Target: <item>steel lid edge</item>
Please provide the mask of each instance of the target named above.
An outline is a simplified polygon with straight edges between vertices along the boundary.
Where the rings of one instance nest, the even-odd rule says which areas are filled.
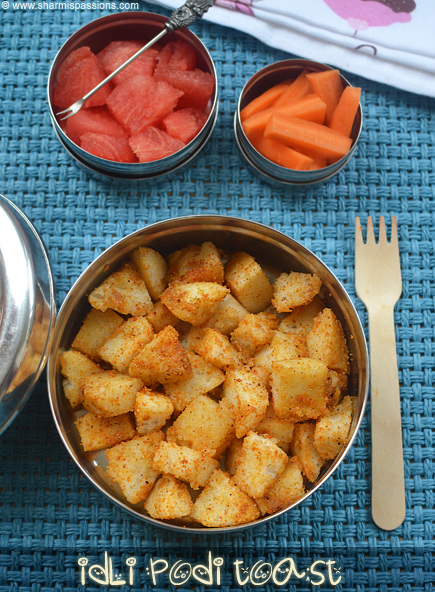
[[[5,197],[0,194],[0,434],[9,426],[24,406],[46,363],[56,313],[55,304],[55,291],[52,271],[46,249],[39,235],[31,223],[18,207]]]

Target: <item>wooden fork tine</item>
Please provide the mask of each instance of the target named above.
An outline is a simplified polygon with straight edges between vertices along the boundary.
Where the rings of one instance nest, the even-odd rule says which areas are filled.
[[[385,220],[384,216],[380,216],[379,219],[379,233],[378,242],[381,246],[387,244],[387,236],[386,229]]]
[[[376,242],[374,232],[373,220],[371,216],[368,216],[367,219],[366,240],[366,244],[375,244]]]
[[[360,219],[361,218],[357,217],[355,219],[355,235],[356,251],[363,243],[362,232],[362,228],[361,224]]]
[[[397,218],[394,214],[392,217],[391,228],[391,237],[390,242],[393,244],[398,247],[398,237],[397,222]]]

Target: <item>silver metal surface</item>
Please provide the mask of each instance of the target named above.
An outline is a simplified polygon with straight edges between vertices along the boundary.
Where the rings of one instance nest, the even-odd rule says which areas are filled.
[[[309,60],[297,59],[289,59],[272,64],[264,68],[251,77],[245,85],[240,96],[234,118],[234,128],[236,140],[240,150],[252,170],[264,180],[276,184],[283,184],[301,186],[324,182],[340,171],[347,163],[354,153],[359,137],[362,126],[362,113],[361,106],[359,106],[351,134],[353,142],[350,151],[340,160],[322,169],[310,171],[300,171],[285,168],[272,162],[259,153],[250,142],[245,134],[241,123],[240,114],[243,108],[251,101],[273,86],[289,78],[295,78],[304,70],[315,72],[333,69],[326,65]],[[349,82],[341,75],[343,86],[349,86]]]
[[[117,504],[137,517],[150,523],[173,530],[198,533],[224,533],[240,530],[264,523],[293,508],[319,488],[341,463],[353,442],[362,419],[368,395],[368,352],[363,330],[356,311],[343,286],[322,261],[300,243],[282,233],[261,224],[238,218],[223,216],[192,216],[172,219],[148,226],[122,239],[99,256],[79,278],[70,291],[59,312],[50,353],[47,373],[50,402],[55,422],[61,438],[74,461],[95,487]],[[69,348],[90,307],[87,296],[107,275],[116,270],[138,246],[147,246],[167,254],[188,244],[210,241],[226,251],[242,250],[252,254],[271,273],[275,275],[284,271],[304,271],[318,274],[323,283],[321,296],[342,322],[351,354],[351,371],[349,379],[349,393],[358,397],[348,442],[337,458],[325,467],[316,483],[308,493],[288,508],[274,515],[265,517],[246,525],[224,528],[212,528],[196,527],[156,520],[142,513],[143,504],[133,505],[126,502],[119,488],[109,479],[104,470],[106,460],[104,453],[84,453],[81,448],[79,436],[74,424],[75,417],[63,393],[59,362],[61,354]]]
[[[67,108],[57,113],[56,116],[65,115],[66,116],[59,119],[63,121],[76,114],[80,110],[87,99],[88,99],[96,93],[111,80],[116,76],[136,59],[160,40],[164,36],[168,33],[168,29],[166,28],[159,33],[132,56],[128,59],[103,80],[81,98]]]
[[[164,29],[155,36],[133,55],[117,68],[103,80],[81,98],[65,109],[57,113],[56,116],[65,115],[65,117],[59,118],[61,122],[76,114],[83,106],[86,101],[96,93],[123,70],[146,51],[154,45],[164,36],[169,32],[173,32],[179,28],[183,27],[187,27],[194,23],[197,19],[202,17],[205,12],[212,6],[214,0],[188,0],[184,5],[174,10],[169,19],[164,25]]]
[[[77,162],[97,174],[127,180],[149,180],[173,172],[186,164],[198,154],[207,142],[213,130],[218,115],[218,100],[217,77],[213,61],[205,46],[197,36],[188,29],[182,28],[166,36],[167,41],[182,40],[190,44],[197,53],[197,66],[212,75],[215,82],[215,88],[208,107],[210,112],[207,120],[202,129],[193,140],[176,153],[156,161],[144,163],[123,163],[111,161],[95,156],[85,151],[69,139],[56,118],[52,99],[60,66],[69,54],[80,47],[87,46],[97,54],[113,40],[141,40],[146,41],[161,32],[168,19],[158,14],[143,12],[123,12],[111,14],[95,20],[82,27],[68,39],[60,49],[53,62],[49,73],[47,90],[49,107],[52,124],[63,146]]]
[[[54,286],[49,261],[44,247],[37,233],[29,221],[15,205],[4,197],[0,195],[0,433],[5,430],[23,407],[46,362],[55,314]]]
[[[174,10],[165,26],[168,31],[172,32],[181,27],[187,27],[191,25],[199,18],[200,18],[212,7],[214,0],[187,0],[187,2],[182,6]]]

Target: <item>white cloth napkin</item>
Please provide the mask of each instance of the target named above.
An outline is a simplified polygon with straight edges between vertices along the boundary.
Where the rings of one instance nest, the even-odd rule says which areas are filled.
[[[435,0],[227,0],[215,0],[215,4],[203,18],[215,23],[231,27],[251,34],[270,46],[310,59],[326,63],[379,82],[386,83],[404,90],[435,97]],[[149,0],[173,10],[183,4],[183,0]]]

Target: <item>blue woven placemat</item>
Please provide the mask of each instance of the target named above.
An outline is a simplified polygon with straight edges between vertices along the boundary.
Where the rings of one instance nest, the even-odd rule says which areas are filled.
[[[116,507],[89,485],[63,448],[51,418],[44,379],[39,382],[27,407],[0,439],[0,591],[81,590],[78,558],[87,557],[90,565],[101,561],[105,551],[111,555],[115,567],[126,574],[125,559],[133,555],[137,560],[134,585],[124,584],[120,590],[177,589],[162,575],[154,585],[146,571],[151,559],[165,558],[170,565],[181,559],[197,564],[205,562],[208,550],[224,559],[220,585],[197,585],[198,590],[281,589],[270,580],[264,587],[238,583],[231,565],[236,558],[251,566],[260,560],[276,565],[281,558],[293,557],[300,573],[316,560],[335,561],[343,579],[336,587],[328,579],[316,589],[430,592],[434,581],[434,376],[435,106],[433,100],[402,92],[349,75],[350,81],[363,87],[364,127],[355,157],[333,180],[312,190],[275,189],[253,177],[240,156],[232,132],[233,111],[243,83],[260,67],[289,55],[270,49],[248,36],[202,22],[194,27],[212,53],[217,68],[220,90],[220,115],[211,139],[197,160],[174,179],[128,188],[118,183],[97,181],[77,166],[62,149],[52,130],[46,104],[46,81],[50,62],[65,39],[83,24],[106,13],[100,10],[20,9],[4,1],[0,15],[0,191],[21,207],[39,230],[50,252],[60,303],[77,276],[104,249],[118,239],[144,225],[173,216],[205,213],[234,215],[268,223],[302,241],[332,268],[354,297],[354,263],[353,227],[355,215],[398,215],[404,291],[396,312],[403,418],[407,516],[403,526],[389,534],[374,526],[370,512],[370,433],[368,415],[345,462],[327,483],[299,508],[262,526],[229,536],[186,537],[146,525]],[[307,579],[293,576],[284,590],[313,590]],[[87,579],[86,589],[102,589]],[[364,309],[357,303],[364,324],[367,320]],[[191,581],[180,589],[194,589],[196,583]]]

